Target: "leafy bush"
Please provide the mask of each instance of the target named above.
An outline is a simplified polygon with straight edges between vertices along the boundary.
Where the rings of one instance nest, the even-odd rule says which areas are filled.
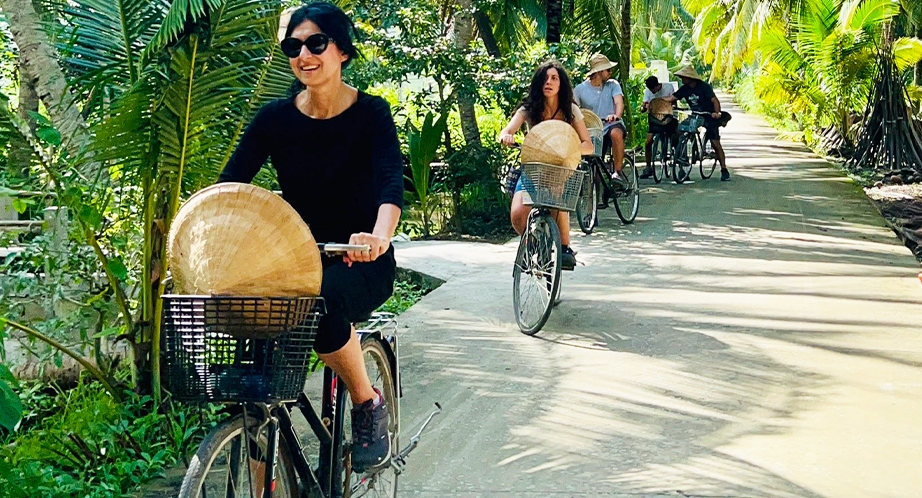
[[[125,403],[119,404],[96,382],[82,381],[71,390],[34,382],[22,383],[19,395],[26,412],[17,432],[4,435],[0,450],[0,487],[12,498],[39,496],[51,498],[76,496],[106,498],[128,496],[142,483],[161,474],[165,469],[184,459],[186,453],[192,451],[218,418],[217,406],[195,407],[172,406],[166,415],[153,410],[150,397],[124,392]]]
[[[501,145],[494,143],[490,143],[485,147],[471,146],[466,147],[453,154],[448,160],[448,168],[444,182],[451,194],[453,207],[452,220],[449,225],[455,234],[491,239],[506,239],[513,234],[509,220],[510,201],[501,189],[501,182],[508,164]]]

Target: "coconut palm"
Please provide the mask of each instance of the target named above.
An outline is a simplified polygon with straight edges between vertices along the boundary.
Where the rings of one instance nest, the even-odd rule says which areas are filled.
[[[864,109],[870,84],[874,77],[883,26],[898,14],[898,6],[889,0],[809,0],[803,6],[795,21],[790,23],[774,22],[761,33],[759,48],[764,59],[763,76],[759,84],[760,97],[766,101],[784,105],[796,115],[809,116],[820,126],[834,125],[843,137],[850,137],[850,114],[859,113]],[[922,54],[910,40],[900,40],[897,44],[905,67],[914,63]]]

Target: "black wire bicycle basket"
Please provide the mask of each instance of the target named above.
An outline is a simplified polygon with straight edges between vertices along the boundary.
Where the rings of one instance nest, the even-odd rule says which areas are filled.
[[[675,111],[674,114],[679,121],[678,130],[684,132],[696,132],[700,127],[704,125],[704,118],[699,115],[695,115],[689,112],[683,111]]]
[[[580,194],[584,172],[567,168],[540,163],[523,163],[522,168],[522,182],[524,190],[529,194],[531,202],[534,206],[558,209],[565,211],[574,211]]]
[[[302,390],[310,365],[311,355],[320,319],[325,311],[323,299],[311,297],[273,298],[213,296],[163,295],[162,362],[167,388],[177,400],[191,402],[260,402],[295,399]]]

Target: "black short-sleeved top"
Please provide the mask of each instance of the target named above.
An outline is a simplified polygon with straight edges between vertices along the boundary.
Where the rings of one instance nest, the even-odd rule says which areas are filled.
[[[715,95],[713,89],[710,84],[699,80],[694,87],[686,84],[680,87],[672,96],[679,100],[686,99],[690,108],[695,111],[711,113],[715,111],[714,105],[712,99]]]
[[[318,242],[347,243],[352,233],[373,231],[380,204],[392,204],[403,208],[403,164],[395,126],[388,103],[382,98],[359,92],[357,101],[342,113],[329,119],[314,119],[303,114],[296,106],[293,98],[280,99],[269,103],[260,109],[246,130],[237,148],[219,177],[219,182],[251,182],[267,159],[271,158],[284,197],[310,226],[313,235]]]

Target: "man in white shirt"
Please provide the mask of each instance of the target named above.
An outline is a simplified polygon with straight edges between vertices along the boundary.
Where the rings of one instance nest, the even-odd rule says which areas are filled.
[[[646,90],[645,88],[642,104],[642,111],[646,112],[651,101],[656,98],[663,98],[672,95],[676,90],[670,82],[661,83],[656,76],[650,76],[645,81]],[[653,133],[663,128],[663,125],[653,122],[648,116],[649,127],[649,131],[646,138],[645,151],[646,167],[639,177],[643,179],[649,178],[653,175],[652,154],[652,149]],[[666,128],[670,135],[674,135],[677,127],[675,120],[670,120],[670,124]]]
[[[623,91],[620,84],[615,79],[610,79],[611,68],[615,66],[604,54],[595,54],[590,59],[590,66],[589,77],[574,88],[575,103],[580,107],[592,111],[604,121],[604,133],[610,138],[612,146],[612,158],[615,177],[620,179],[620,173],[623,167],[624,149],[624,140],[626,128],[622,120],[624,109]]]

